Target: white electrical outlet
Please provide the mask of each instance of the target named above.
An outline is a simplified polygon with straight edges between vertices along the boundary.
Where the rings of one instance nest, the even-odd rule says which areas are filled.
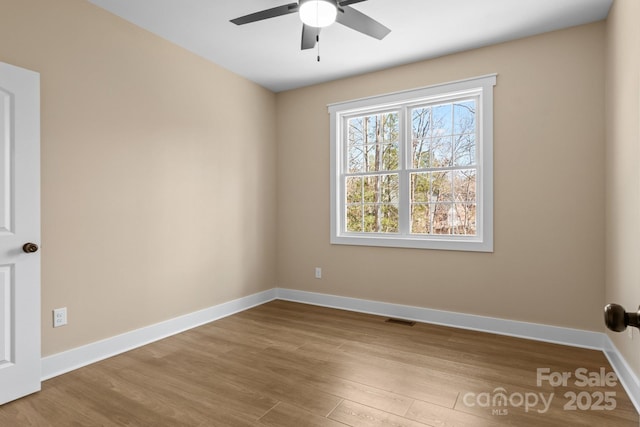
[[[631,327],[629,327],[627,328],[628,332],[628,335],[631,340],[633,340],[633,329],[635,328]]]
[[[53,328],[63,326],[67,324],[67,309],[68,308],[64,307],[62,308],[54,309],[53,312]]]
[[[315,270],[315,278],[317,279],[321,279],[322,277],[322,269],[320,267],[316,267]]]

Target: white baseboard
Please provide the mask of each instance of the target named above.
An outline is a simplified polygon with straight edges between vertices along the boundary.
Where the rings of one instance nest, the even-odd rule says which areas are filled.
[[[213,321],[248,309],[275,299],[276,289],[272,289],[234,300],[172,319],[89,344],[66,351],[42,358],[42,381],[48,379],[150,343]]]
[[[431,309],[420,307],[395,304],[295,290],[279,288],[275,291],[277,299],[292,301],[371,314],[404,319],[453,327],[492,333],[592,349],[603,349],[604,334],[596,332],[510,320]]]
[[[640,380],[622,356],[607,334],[603,334],[605,339],[605,343],[602,350],[609,361],[619,379],[638,412],[640,413]]]
[[[277,299],[371,314],[497,334],[578,347],[600,350],[604,352],[636,408],[640,413],[640,381],[607,335],[603,333],[503,319],[367,300],[281,288],[275,288],[218,305],[100,341],[42,358],[42,381],[167,337]]]

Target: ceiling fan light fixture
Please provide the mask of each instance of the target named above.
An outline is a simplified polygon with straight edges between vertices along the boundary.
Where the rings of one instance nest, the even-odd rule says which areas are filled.
[[[309,26],[320,28],[328,26],[335,22],[337,15],[337,4],[335,0],[300,0],[299,7],[299,15],[302,22]]]

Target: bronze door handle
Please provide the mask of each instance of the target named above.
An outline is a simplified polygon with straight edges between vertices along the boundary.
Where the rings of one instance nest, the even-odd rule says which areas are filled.
[[[33,243],[25,243],[22,248],[25,253],[32,253],[37,252],[39,248],[37,244]]]

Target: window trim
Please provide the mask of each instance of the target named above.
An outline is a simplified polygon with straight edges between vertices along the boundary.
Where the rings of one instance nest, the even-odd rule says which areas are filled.
[[[447,250],[493,252],[493,88],[496,84],[497,73],[409,90],[374,96],[343,102],[328,104],[328,111],[330,115],[330,210],[331,244]],[[412,235],[373,233],[347,233],[342,230],[344,226],[342,216],[344,209],[343,193],[338,186],[343,181],[342,164],[345,160],[343,154],[343,120],[354,115],[406,106],[424,102],[435,102],[460,96],[477,96],[479,100],[478,125],[478,150],[477,157],[478,183],[477,218],[478,232],[476,236],[434,235]]]

